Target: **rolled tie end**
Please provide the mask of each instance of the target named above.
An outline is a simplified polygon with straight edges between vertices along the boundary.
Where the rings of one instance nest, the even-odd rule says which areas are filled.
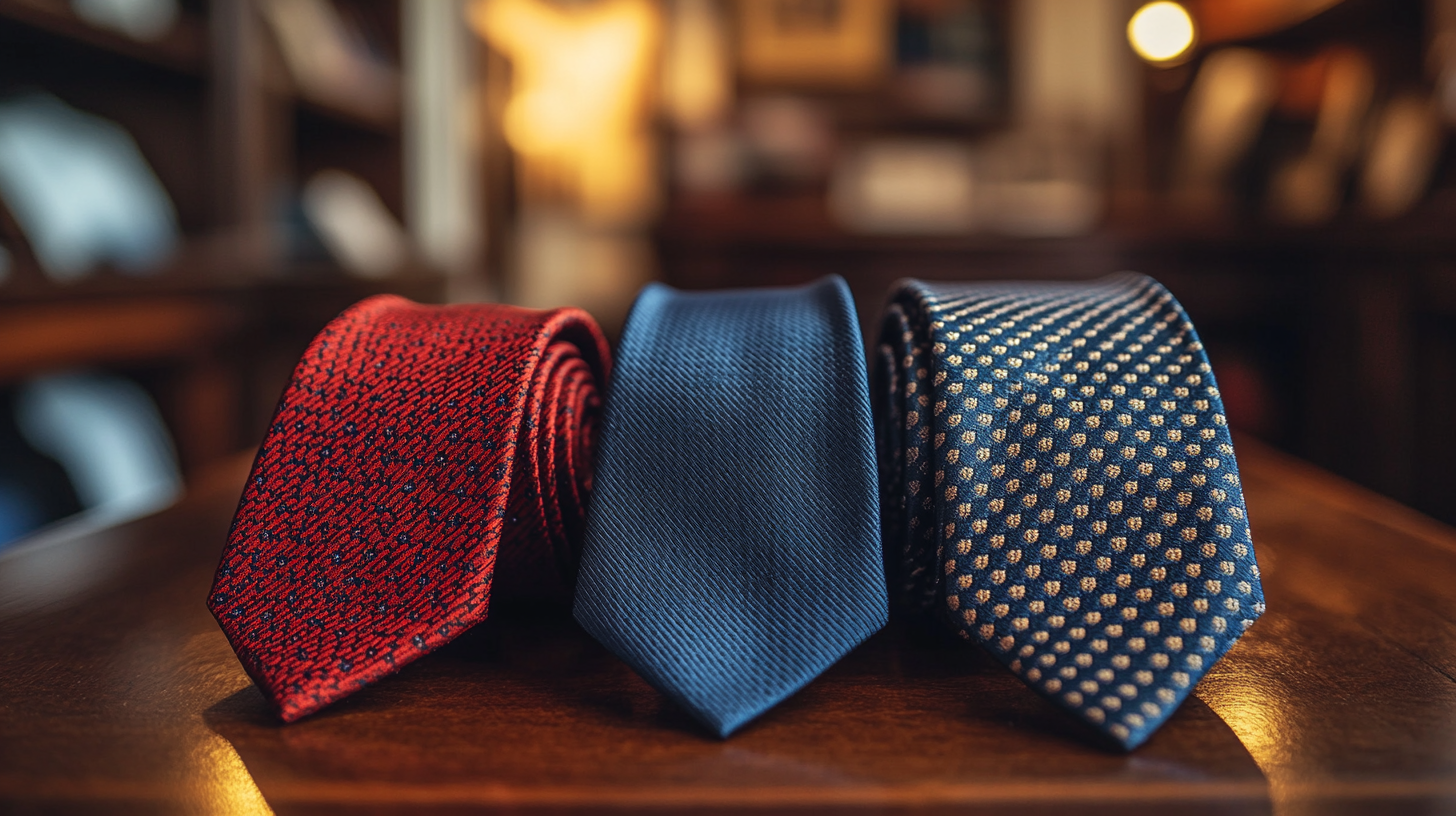
[[[405,666],[487,617],[500,548],[521,550],[525,541],[545,551],[536,560],[556,570],[564,537],[579,535],[585,479],[575,468],[589,466],[597,388],[607,369],[606,342],[588,316],[575,310],[537,312],[497,305],[427,307],[390,295],[356,303],[323,329],[298,363],[251,470],[207,602],[246,669],[285,721],[298,720]]]

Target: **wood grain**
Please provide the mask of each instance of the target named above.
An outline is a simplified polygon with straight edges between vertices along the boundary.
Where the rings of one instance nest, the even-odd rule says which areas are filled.
[[[1444,812],[1456,810],[1456,552],[1456,533],[1410,510],[1294,460],[1239,439],[1241,468],[1270,610],[1235,651],[1208,673],[1196,693],[1234,729],[1269,779],[1280,814],[1352,812]]]
[[[23,310],[7,310],[0,326],[0,380],[13,381],[34,374],[87,365],[173,359],[190,355],[218,340],[239,322],[239,315],[224,306],[195,299],[163,298],[139,298],[123,303],[84,303],[72,305],[32,306]]]
[[[809,687],[728,740],[713,739],[577,629],[562,609],[516,607],[384,683],[292,727],[276,723],[202,605],[246,463],[219,471],[179,507],[116,530],[55,535],[0,555],[0,812],[287,813],[683,811],[724,812],[1246,813],[1409,812],[1456,807],[1456,535],[1408,511],[1241,439],[1239,451],[1271,610],[1198,688],[1198,693],[1145,747],[1129,755],[1106,750],[992,662],[963,645],[896,629],[874,637]]]

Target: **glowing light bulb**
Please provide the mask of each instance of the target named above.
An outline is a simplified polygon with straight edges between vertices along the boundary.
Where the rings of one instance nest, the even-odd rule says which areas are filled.
[[[1194,44],[1195,30],[1193,19],[1185,8],[1177,2],[1162,1],[1145,4],[1133,15],[1128,25],[1128,36],[1131,46],[1140,57],[1152,63],[1169,63],[1186,54]]]

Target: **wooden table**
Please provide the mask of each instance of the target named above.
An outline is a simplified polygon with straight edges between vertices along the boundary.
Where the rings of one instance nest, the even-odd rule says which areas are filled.
[[[1141,749],[1126,756],[1097,747],[1050,706],[973,648],[903,632],[882,632],[800,693],[726,741],[710,737],[573,626],[561,610],[512,610],[394,678],[304,721],[284,728],[272,718],[202,603],[243,476],[243,462],[210,476],[181,506],[117,529],[49,537],[0,555],[0,812],[191,813],[645,810],[1066,813],[1423,812],[1456,810],[1456,533],[1401,507],[1243,439],[1240,458],[1270,610],[1203,682],[1181,711]]]

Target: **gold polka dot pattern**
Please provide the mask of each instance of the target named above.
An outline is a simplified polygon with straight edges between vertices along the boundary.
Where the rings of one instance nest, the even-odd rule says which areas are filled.
[[[1193,327],[1170,293],[1149,277],[1123,275],[1091,283],[926,284],[910,280],[897,285],[883,321],[877,368],[887,567],[902,610],[940,610],[963,638],[982,644],[1030,686],[1129,749],[1141,743],[1175,710],[1205,671],[1264,610],[1264,602],[1230,437],[1213,373]]]

